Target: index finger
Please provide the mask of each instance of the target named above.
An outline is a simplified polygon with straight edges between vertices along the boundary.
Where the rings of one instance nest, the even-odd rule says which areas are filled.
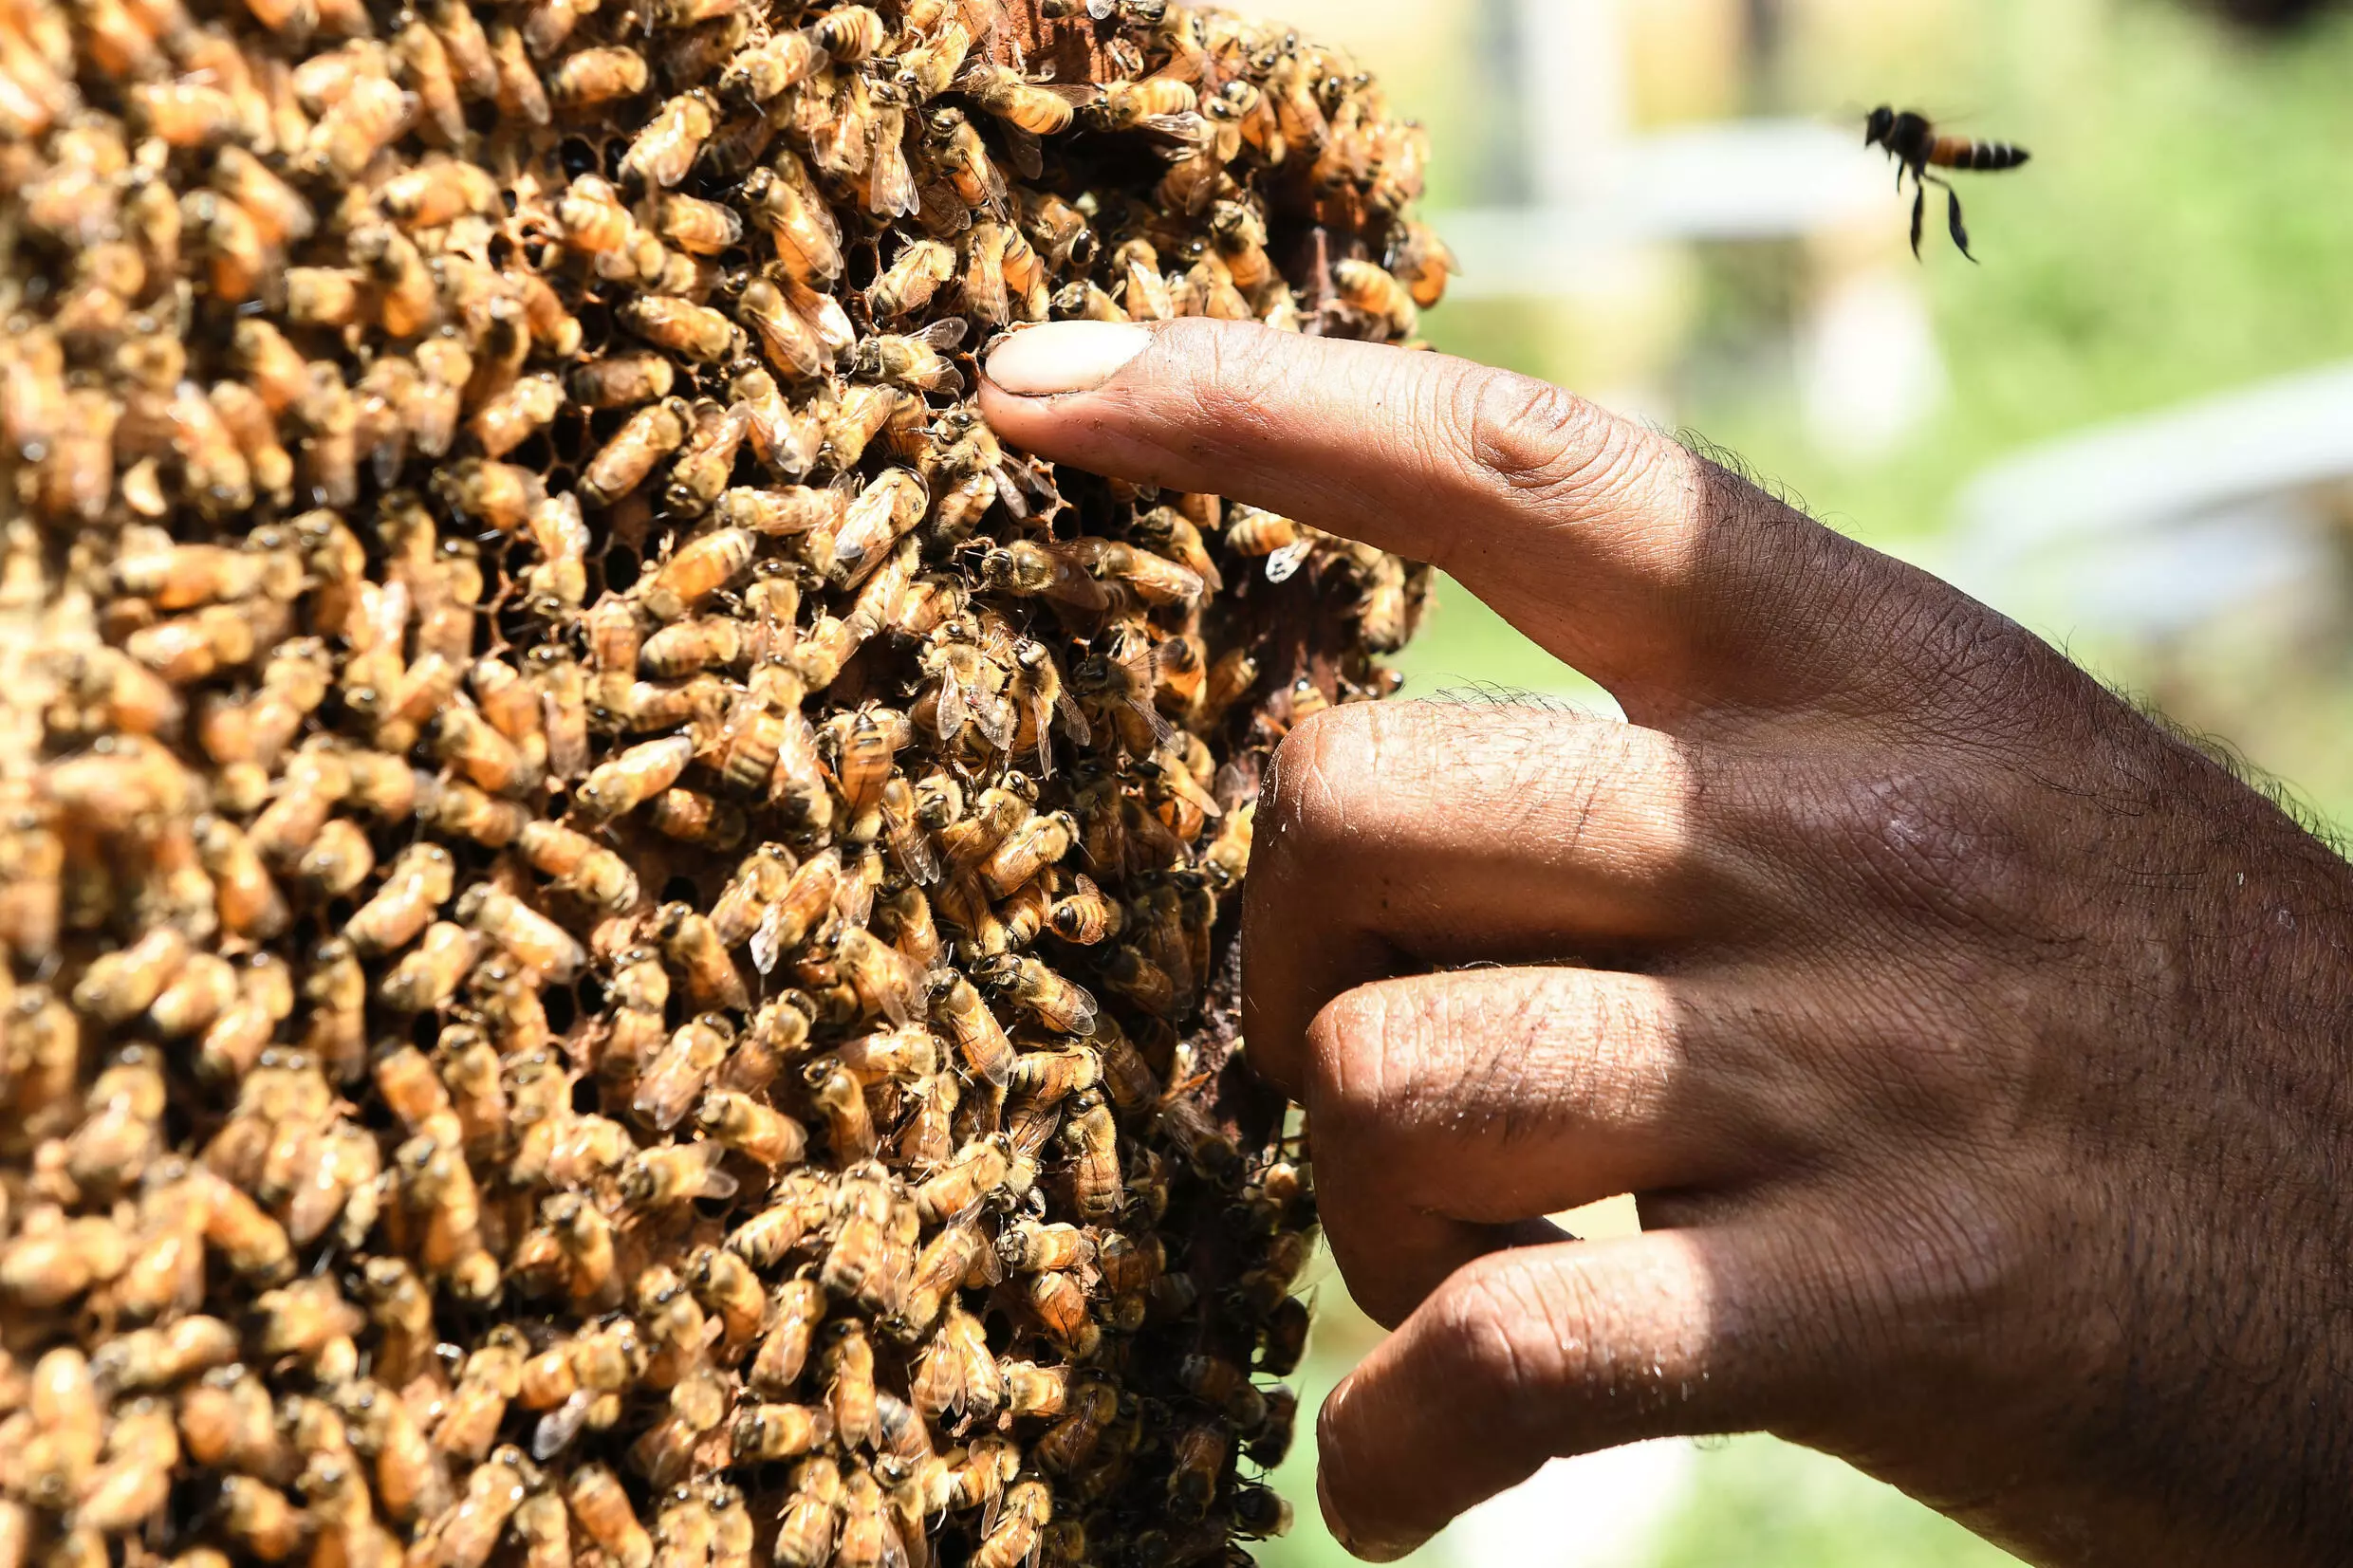
[[[1538,642],[1610,688],[1636,716],[1654,723],[1697,703],[1779,708],[1813,692],[1856,657],[1837,624],[1871,567],[1895,568],[1658,434],[1545,382],[1439,355],[1275,331],[1257,324],[1192,318],[1152,325],[1061,322],[1014,334],[991,352],[979,397],[984,415],[1002,438],[1057,461],[1170,488],[1231,496],[1446,569]]]

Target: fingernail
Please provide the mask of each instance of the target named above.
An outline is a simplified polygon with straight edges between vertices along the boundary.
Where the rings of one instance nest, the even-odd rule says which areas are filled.
[[[1363,1561],[1380,1563],[1395,1561],[1408,1556],[1425,1542],[1426,1539],[1404,1541],[1362,1538],[1351,1529],[1340,1516],[1333,1505],[1324,1471],[1319,1467],[1316,1480],[1318,1503],[1328,1531],[1343,1549]]]
[[[1133,323],[1074,321],[1044,324],[1011,334],[992,350],[985,364],[986,377],[1003,390],[1020,396],[1048,396],[1092,391],[1104,384],[1149,345],[1153,336],[1147,328]]]

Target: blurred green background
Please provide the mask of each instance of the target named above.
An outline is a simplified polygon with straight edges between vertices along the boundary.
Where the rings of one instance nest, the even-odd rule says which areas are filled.
[[[1544,377],[1733,452],[1839,529],[1936,569],[1981,568],[1961,579],[2117,683],[2293,785],[2325,822],[2353,821],[2353,420],[2334,476],[2300,469],[2269,489],[2263,451],[2196,454],[2246,470],[2226,507],[2206,509],[2226,561],[2244,513],[2249,557],[2287,537],[2296,567],[2223,591],[2200,581],[2195,554],[2145,590],[2129,572],[2166,562],[2161,514],[2062,569],[2027,555],[1986,570],[1980,535],[2003,522],[1971,488],[2016,457],[2353,357],[2352,21],[2324,4],[2309,26],[2279,32],[2241,28],[2166,0],[1265,0],[1258,8],[1352,49],[1434,133],[1433,214],[1461,234],[1471,273],[1425,325],[1436,346]],[[1962,1566],[2012,1560],[1899,1495],[1823,1457],[1747,1436],[1589,1461],[1451,1531],[1414,1559],[1431,1564]],[[1692,234],[1716,220],[1624,216],[1649,200],[1640,155],[1689,131],[1831,126],[1882,194],[1859,206],[1843,194],[1781,233]],[[1980,267],[1953,253],[1933,207],[1925,265],[1913,263],[1884,159],[1861,148],[1861,115],[1882,101],[1919,107],[1974,135],[2022,141],[2037,155],[2025,171],[1964,184]],[[1590,697],[1594,692],[1449,582],[1405,664],[1411,694],[1482,684]],[[1298,1448],[1277,1479],[1301,1507],[1297,1529],[1260,1556],[1278,1568],[1347,1562],[1314,1516],[1309,1417],[1325,1390],[1380,1337],[1325,1266]],[[1569,208],[1581,235],[1550,270],[1488,242],[1542,228],[1529,207]],[[1742,194],[1706,188],[1706,136],[1675,168],[1696,207]],[[2086,512],[2110,487],[2088,457]],[[1755,183],[1728,152],[1725,181]]]

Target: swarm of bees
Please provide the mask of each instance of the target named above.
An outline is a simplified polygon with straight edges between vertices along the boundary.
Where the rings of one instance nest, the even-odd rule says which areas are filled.
[[[1412,214],[1424,146],[1345,57],[1264,25],[1161,0],[914,1],[813,9],[787,0],[5,0],[0,6],[0,1568],[308,1561],[315,1568],[862,1568],[1228,1562],[1289,1518],[1263,1477],[1290,1443],[1315,1210],[1303,1125],[1242,1066],[1232,944],[1262,763],[1286,730],[1324,706],[1380,696],[1427,592],[1423,570],[1249,507],[1063,471],[1000,445],[963,397],[991,337],[1046,318],[1250,317],[1290,331],[1405,340],[1452,264]]]

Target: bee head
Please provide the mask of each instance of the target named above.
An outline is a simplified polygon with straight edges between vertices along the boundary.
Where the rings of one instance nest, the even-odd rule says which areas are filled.
[[[1891,105],[1882,105],[1870,112],[1867,121],[1865,146],[1884,145],[1892,134],[1896,121],[1896,114]]]

